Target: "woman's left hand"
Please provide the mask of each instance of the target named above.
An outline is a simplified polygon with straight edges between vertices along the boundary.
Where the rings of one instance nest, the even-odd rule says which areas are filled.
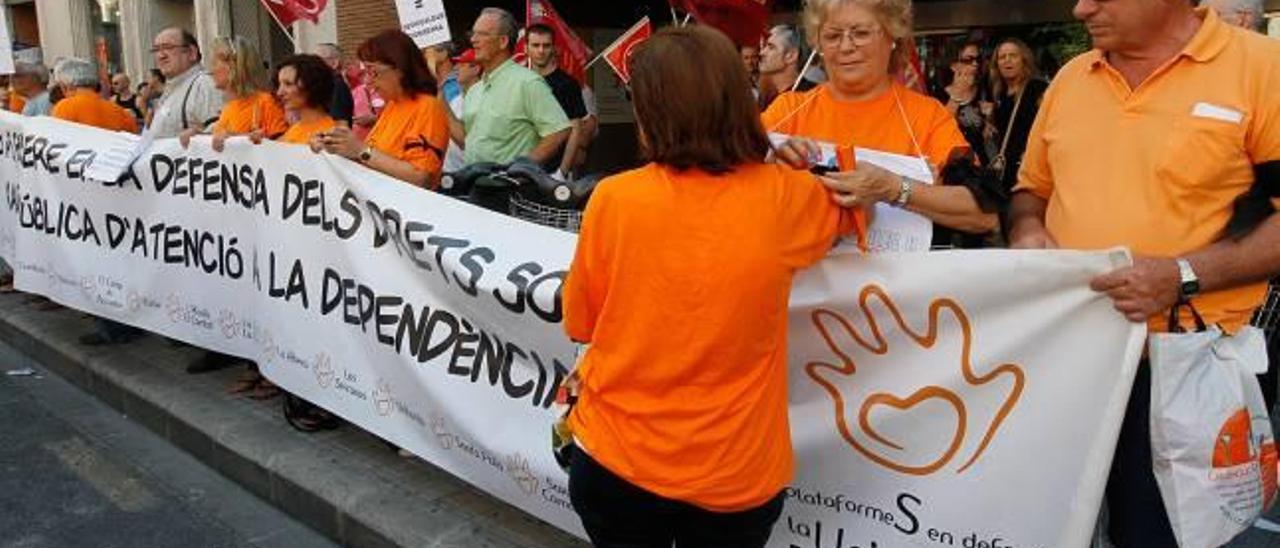
[[[877,203],[891,203],[898,198],[901,188],[901,179],[896,175],[876,165],[861,163],[852,171],[831,173],[819,179],[833,192],[833,199],[842,207],[855,207]]]
[[[358,138],[350,129],[343,126],[337,126],[322,135],[320,140],[324,150],[332,154],[338,155],[350,159],[356,159],[365,148],[365,143]]]

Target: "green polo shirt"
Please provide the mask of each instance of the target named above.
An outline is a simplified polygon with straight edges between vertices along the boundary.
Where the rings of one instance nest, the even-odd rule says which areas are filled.
[[[569,128],[571,124],[542,76],[508,59],[472,86],[465,95],[462,121],[466,131],[464,158],[468,164],[484,161],[506,163],[530,152],[542,138]]]

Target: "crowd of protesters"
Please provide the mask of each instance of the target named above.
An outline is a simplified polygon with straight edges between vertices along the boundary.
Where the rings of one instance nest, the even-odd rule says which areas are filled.
[[[911,0],[807,0],[800,20],[772,27],[759,44],[737,44],[706,26],[662,28],[629,57],[630,87],[644,166],[603,180],[590,201],[564,292],[565,329],[572,340],[590,345],[573,378],[576,402],[568,417],[571,499],[597,546],[764,546],[780,512],[792,469],[785,380],[786,307],[792,274],[822,258],[837,238],[853,235],[864,248],[870,206],[885,203],[931,219],[936,247],[1131,248],[1135,263],[1093,281],[1131,321],[1145,322],[1190,299],[1206,319],[1230,329],[1246,324],[1280,266],[1280,223],[1274,218],[1280,166],[1280,45],[1229,24],[1257,26],[1261,8],[1252,0],[1219,0],[1200,7],[1187,0],[1080,0],[1073,14],[1087,24],[1096,49],[1069,62],[1051,84],[1039,74],[1031,48],[1016,38],[960,46],[950,64],[949,80],[924,94],[898,80],[913,45]],[[124,73],[103,84],[92,62],[64,58],[53,69],[20,62],[9,81],[4,107],[31,117],[44,115],[101,128],[177,139],[185,146],[206,135],[216,153],[237,137],[255,143],[272,140],[343,157],[416,187],[436,189],[443,174],[470,164],[530,158],[558,178],[573,177],[598,131],[591,91],[557,65],[555,30],[539,24],[524,29],[509,11],[487,7],[474,22],[466,51],[447,43],[421,50],[399,29],[366,39],[350,63],[333,43],[265,67],[252,42],[237,36],[214,39],[207,64],[194,35],[181,28],[164,29],[152,42],[155,67],[135,90]],[[1119,546],[1175,547],[1152,472],[1148,426],[1149,371],[1144,359],[1126,413],[1108,489],[1111,540]],[[923,159],[933,180],[915,180],[862,161],[849,171],[818,170],[824,145],[866,148]],[[135,329],[101,319],[84,344],[118,344],[139,336]],[[251,366],[230,390],[268,400],[281,392]],[[1240,110],[1236,126],[1193,117],[1198,100]],[[239,359],[210,352],[187,368],[193,374],[228,367]],[[294,423],[313,430],[337,422],[316,408]],[[528,60],[513,60],[523,30]],[[1171,328],[1152,320],[1153,332]]]

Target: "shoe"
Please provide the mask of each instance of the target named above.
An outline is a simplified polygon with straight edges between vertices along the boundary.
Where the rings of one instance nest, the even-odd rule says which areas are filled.
[[[238,358],[215,352],[207,352],[186,367],[186,372],[190,374],[197,374],[209,372],[229,367],[237,362]]]
[[[119,344],[128,341],[104,335],[98,332],[93,332],[82,336],[78,340],[80,344],[88,346],[103,346]]]

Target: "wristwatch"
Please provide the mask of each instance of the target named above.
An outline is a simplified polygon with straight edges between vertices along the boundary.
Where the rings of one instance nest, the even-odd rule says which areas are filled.
[[[1182,257],[1175,260],[1180,272],[1180,278],[1179,297],[1181,302],[1185,302],[1199,293],[1201,289],[1200,282],[1190,262]]]
[[[900,176],[900,194],[894,201],[892,205],[899,208],[906,207],[911,197],[913,186],[911,182],[908,178]]]
[[[367,146],[359,153],[358,160],[363,164],[368,163],[371,159],[373,154],[373,150],[371,146]]]

